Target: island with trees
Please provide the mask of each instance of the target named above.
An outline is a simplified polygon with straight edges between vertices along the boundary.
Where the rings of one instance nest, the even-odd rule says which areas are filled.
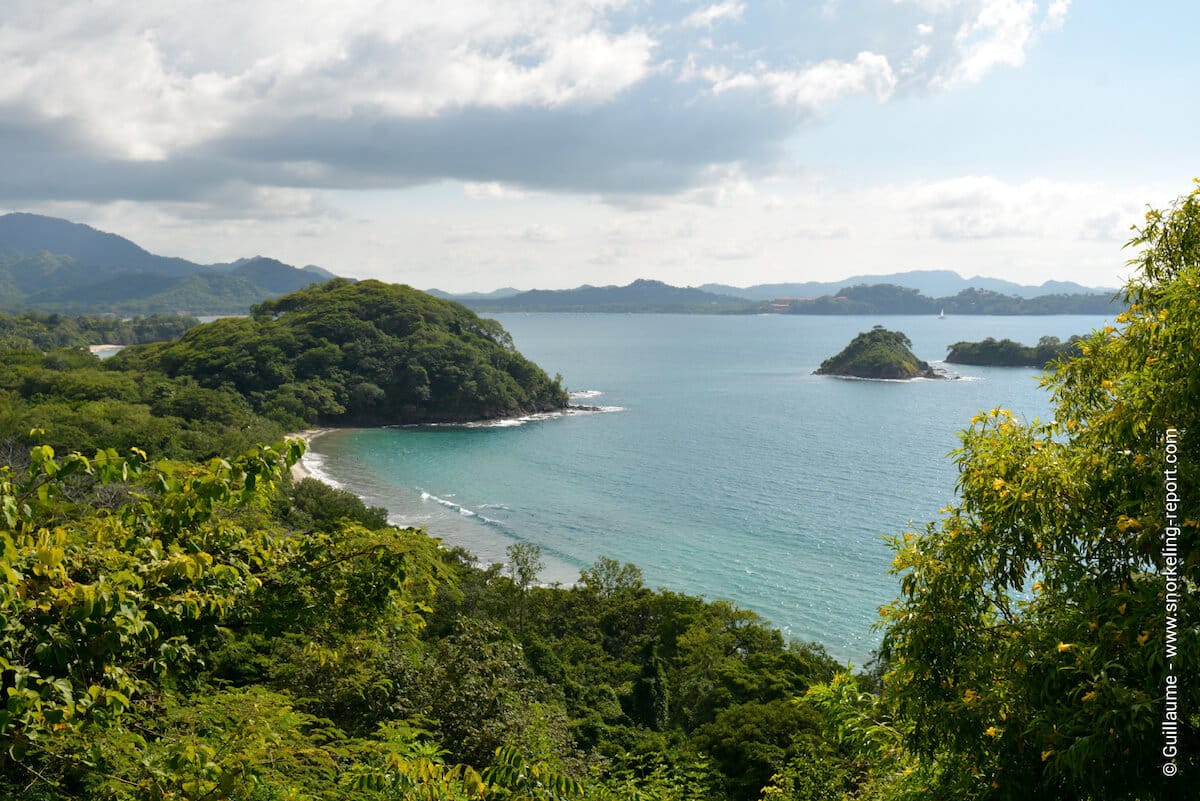
[[[917,378],[929,378],[938,379],[946,377],[912,353],[910,339],[901,332],[888,330],[878,325],[868,331],[860,333],[840,352],[822,362],[814,374],[881,380],[909,380]]]
[[[997,340],[991,337],[976,342],[962,341],[949,346],[946,362],[951,363],[982,366],[1027,367],[1045,368],[1056,361],[1079,355],[1083,337],[1076,335],[1064,342],[1053,336],[1042,337],[1035,346],[1027,346],[1009,339]]]

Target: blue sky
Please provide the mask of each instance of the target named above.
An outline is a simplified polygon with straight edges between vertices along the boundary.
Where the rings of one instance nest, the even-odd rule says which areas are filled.
[[[205,262],[262,254],[348,274],[453,290],[571,286],[657,278],[678,284],[800,281],[935,267],[1035,283],[1051,278],[1114,286],[1125,273],[1123,244],[1144,210],[1186,192],[1197,171],[1197,58],[1192,41],[1200,16],[1193,3],[1121,4],[1034,0],[827,0],[823,2],[560,0],[443,0],[437,4],[344,0],[301,4],[278,0],[157,3],[5,0],[0,22],[0,209],[56,214],[122,234],[153,250]]]

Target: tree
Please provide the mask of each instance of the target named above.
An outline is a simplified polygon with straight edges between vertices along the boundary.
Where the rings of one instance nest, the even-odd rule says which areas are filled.
[[[902,574],[901,598],[883,611],[887,627],[881,652],[891,665],[884,692],[906,724],[907,744],[930,770],[935,796],[965,798],[1161,799],[1191,797],[1200,765],[1200,682],[1194,669],[1200,662],[1200,594],[1185,591],[1200,582],[1200,366],[1200,192],[1199,188],[1164,210],[1151,210],[1131,241],[1138,273],[1123,290],[1130,310],[1080,343],[1080,355],[1061,364],[1044,379],[1056,407],[1053,421],[1022,421],[1000,408],[978,415],[960,438],[958,500],[946,508],[941,522],[894,539],[896,571]],[[1174,708],[1179,742],[1193,744],[1172,760],[1183,778],[1164,777],[1164,721]],[[1174,657],[1166,657],[1168,614],[1178,622]]]

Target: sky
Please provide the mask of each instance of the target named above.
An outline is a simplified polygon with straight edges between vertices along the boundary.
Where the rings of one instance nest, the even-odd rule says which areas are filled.
[[[993,0],[701,0],[441,0],[431,2],[253,0],[0,0],[0,210],[56,215],[125,236],[153,252],[208,263],[264,254],[296,265],[317,264],[342,275],[459,291],[569,287],[653,278],[680,285],[828,280],[917,269],[947,269],[1035,284],[1051,279],[1114,287],[1128,274],[1126,242],[1145,211],[1188,192],[1199,169],[1200,4]]]

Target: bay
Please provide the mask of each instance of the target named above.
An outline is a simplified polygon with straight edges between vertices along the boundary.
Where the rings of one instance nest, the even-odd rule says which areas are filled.
[[[448,544],[464,546],[485,563],[504,562],[506,546],[521,541],[541,546],[547,563],[543,581],[569,583],[600,555],[637,564],[651,586],[730,600],[765,616],[792,638],[822,642],[835,657],[861,665],[878,642],[877,610],[899,592],[884,539],[930,522],[954,496],[956,468],[947,454],[958,446],[957,434],[978,410],[1004,406],[1025,420],[1050,416],[1050,400],[1033,369],[944,366],[960,380],[897,382],[856,381],[811,375],[820,362],[876,323],[907,333],[919,357],[936,363],[954,341],[992,336],[1032,343],[1045,334],[1065,338],[1104,325],[1102,317],[874,317],[496,314],[522,352],[552,374],[559,372],[579,403],[602,406],[606,411],[471,427],[392,428],[333,432],[316,440],[306,461],[316,474],[389,509],[393,523],[422,526]]]

